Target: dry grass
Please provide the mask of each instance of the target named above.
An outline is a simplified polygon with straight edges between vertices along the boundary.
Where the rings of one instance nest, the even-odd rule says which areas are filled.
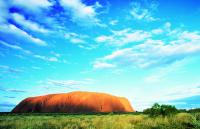
[[[160,116],[152,118],[146,115],[140,114],[123,114],[91,115],[58,115],[53,114],[47,115],[42,114],[34,115],[9,115],[11,114],[5,115],[1,115],[0,118],[0,129],[192,129],[190,128],[199,129],[200,127],[200,122],[199,118],[200,114],[198,113],[194,114],[184,113],[179,113],[179,114],[172,116],[164,117]]]

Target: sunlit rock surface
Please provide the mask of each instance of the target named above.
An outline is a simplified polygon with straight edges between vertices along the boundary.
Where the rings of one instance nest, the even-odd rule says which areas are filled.
[[[81,113],[102,112],[132,112],[134,111],[129,102],[126,98],[120,97],[115,96],[103,93],[89,92],[81,92],[77,91],[79,92],[74,92],[57,94],[53,94],[35,97],[33,97],[27,98],[20,102],[12,111],[13,112],[19,112],[17,113],[24,112],[54,112],[77,113]]]

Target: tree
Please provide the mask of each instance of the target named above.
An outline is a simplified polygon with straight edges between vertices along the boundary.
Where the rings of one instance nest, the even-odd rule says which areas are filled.
[[[160,115],[165,116],[174,114],[178,112],[178,111],[175,107],[175,106],[170,105],[166,105],[162,104],[164,105],[158,105],[160,104],[156,103],[150,108],[146,109],[143,111],[145,114],[149,114],[151,116],[159,116]]]

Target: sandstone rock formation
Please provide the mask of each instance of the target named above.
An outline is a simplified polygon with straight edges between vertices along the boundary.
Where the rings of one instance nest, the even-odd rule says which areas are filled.
[[[134,111],[129,102],[126,98],[118,97],[103,93],[87,92],[69,92],[71,93],[53,94],[43,96],[33,97],[27,98],[20,102],[12,111],[12,112],[16,112],[20,113],[21,112],[55,112],[76,113],[81,113],[102,112],[132,112]]]

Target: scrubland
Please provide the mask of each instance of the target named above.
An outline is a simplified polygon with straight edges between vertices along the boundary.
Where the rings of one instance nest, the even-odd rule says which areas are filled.
[[[107,114],[51,114],[33,113],[21,114],[13,114],[7,113],[9,114],[0,114],[0,129],[200,129],[200,113],[179,113],[167,116],[157,116],[153,117],[147,114],[140,113],[120,114],[111,113]]]

